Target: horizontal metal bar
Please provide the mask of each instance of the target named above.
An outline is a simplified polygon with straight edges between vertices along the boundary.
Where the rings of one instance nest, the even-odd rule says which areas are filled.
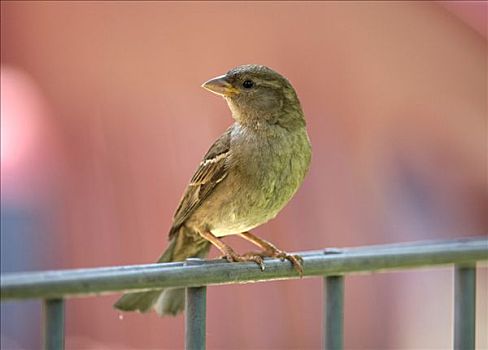
[[[476,309],[476,269],[475,265],[469,266],[458,265],[455,267],[454,280],[454,350],[475,350]]]
[[[43,324],[44,350],[60,350],[64,349],[64,303],[63,299],[49,299],[44,301],[44,319]]]
[[[35,298],[56,298],[128,291],[138,291],[171,287],[193,287],[207,285],[256,282],[260,281],[298,278],[298,274],[288,261],[280,261],[280,259],[265,259],[266,269],[262,272],[254,262],[228,263],[223,260],[212,260],[198,266],[184,266],[183,263],[156,264],[101,268],[49,271],[45,272],[30,272],[10,274],[3,274],[1,278],[1,300]],[[484,238],[467,239],[435,242],[420,244],[419,242],[381,246],[334,250],[297,253],[303,257],[304,276],[332,275],[414,268],[427,266],[470,263],[488,259],[488,239]]]

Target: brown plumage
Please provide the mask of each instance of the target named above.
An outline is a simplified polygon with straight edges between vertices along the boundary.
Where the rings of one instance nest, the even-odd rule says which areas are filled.
[[[172,226],[169,233],[169,238],[171,239],[191,214],[205,199],[213,190],[217,184],[225,178],[227,174],[227,164],[226,160],[230,147],[230,137],[231,129],[229,128],[225,133],[221,135],[211,147],[204,157],[195,173],[191,179],[189,184],[185,192],[175,213]]]
[[[203,87],[225,98],[235,121],[214,143],[201,161],[186,190],[175,213],[169,234],[170,244],[158,262],[182,261],[190,257],[206,257],[212,243],[229,262],[252,261],[264,269],[263,257],[273,257],[289,260],[300,275],[303,271],[300,258],[277,249],[274,245],[252,234],[248,231],[274,218],[292,197],[301,184],[308,170],[311,156],[311,151],[302,110],[294,89],[286,79],[267,67],[256,65],[247,65],[234,68],[225,75],[206,82]],[[184,309],[184,289],[166,289],[161,291],[154,291],[125,294],[114,306],[119,310],[144,312],[154,309],[161,315],[178,313]],[[263,249],[262,252],[239,255],[219,238],[232,234],[236,234]]]

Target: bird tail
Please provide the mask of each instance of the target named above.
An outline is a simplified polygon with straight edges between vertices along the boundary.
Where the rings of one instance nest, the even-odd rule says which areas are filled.
[[[167,288],[167,289],[143,292],[128,293],[123,295],[113,306],[120,311],[138,311],[143,313],[151,311],[153,308],[160,316],[169,315],[176,315],[184,310],[185,298],[185,288]],[[186,258],[193,257],[203,258],[207,256],[210,249],[210,243],[201,237],[196,233],[189,231],[186,227],[181,227],[175,235],[171,239],[168,247],[158,260],[158,263],[184,261]]]

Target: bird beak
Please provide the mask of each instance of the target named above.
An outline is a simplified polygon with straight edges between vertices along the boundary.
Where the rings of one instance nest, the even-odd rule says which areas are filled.
[[[239,93],[239,90],[234,87],[226,80],[226,76],[223,75],[209,80],[203,84],[202,83],[202,87],[214,93],[225,97],[229,97]]]

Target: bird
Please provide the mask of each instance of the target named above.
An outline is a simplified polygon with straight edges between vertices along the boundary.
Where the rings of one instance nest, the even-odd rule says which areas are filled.
[[[265,267],[263,257],[272,257],[289,261],[301,277],[303,273],[302,259],[279,249],[271,243],[249,231],[274,218],[295,194],[307,174],[311,160],[311,147],[303,111],[295,90],[287,79],[272,69],[262,65],[247,64],[235,67],[225,74],[206,81],[201,87],[224,98],[231,112],[234,122],[212,145],[204,156],[186,189],[176,210],[169,233],[169,245],[157,263],[181,261],[191,257],[202,258],[207,256],[212,245],[216,247],[228,262],[255,262],[263,271]],[[144,313],[154,309],[160,316],[176,315],[184,310],[185,296],[183,287],[151,291],[126,293],[113,306],[120,311],[136,311]],[[239,254],[220,239],[229,235],[237,235],[259,247],[262,251]]]

